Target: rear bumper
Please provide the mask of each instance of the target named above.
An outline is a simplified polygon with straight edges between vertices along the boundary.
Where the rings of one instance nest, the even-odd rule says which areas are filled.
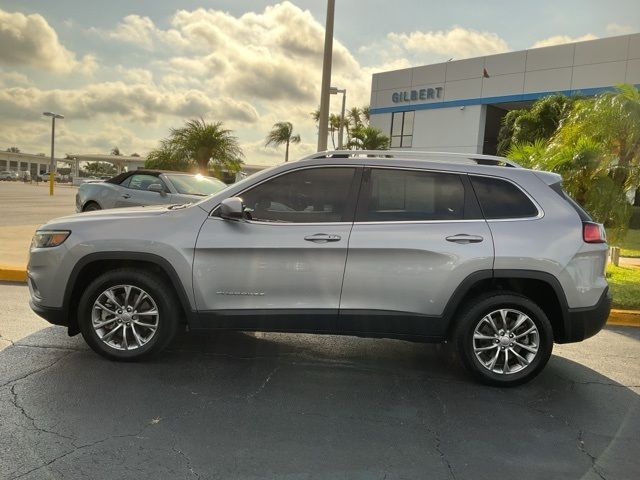
[[[564,338],[558,339],[558,343],[568,343],[581,341],[591,337],[598,333],[605,325],[611,309],[611,304],[612,298],[608,287],[601,296],[597,304],[593,307],[568,309],[565,327],[565,333]]]
[[[36,304],[33,300],[29,300],[29,304],[32,310],[38,315],[50,323],[57,325],[64,326],[68,326],[68,321],[67,316],[62,308],[43,307],[43,306]]]

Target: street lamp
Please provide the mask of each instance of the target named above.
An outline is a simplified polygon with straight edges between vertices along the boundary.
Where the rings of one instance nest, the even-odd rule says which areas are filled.
[[[330,94],[335,94],[342,93],[343,95],[340,122],[338,140],[338,148],[340,151],[343,147],[343,131],[345,120],[345,115],[346,93],[346,89],[339,89],[336,87],[330,87]]]
[[[323,151],[327,150],[327,139],[329,111],[329,94],[331,79],[332,53],[333,43],[334,16],[335,6],[335,0],[327,0],[327,12],[325,32],[324,54],[321,87],[321,95],[319,117],[318,151]]]
[[[44,117],[45,115],[52,118],[51,148],[51,154],[49,170],[49,193],[51,197],[54,193],[54,178],[56,167],[54,156],[55,129],[55,119],[64,119],[63,115],[52,112],[43,112]]]

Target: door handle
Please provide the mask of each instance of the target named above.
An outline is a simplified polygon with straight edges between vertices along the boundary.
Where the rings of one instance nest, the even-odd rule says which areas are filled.
[[[331,234],[318,233],[313,235],[305,236],[303,240],[310,241],[316,243],[323,243],[341,241],[341,235]]]
[[[446,241],[453,242],[463,244],[474,243],[478,243],[484,241],[482,236],[463,234],[457,234],[450,236],[446,237]]]
[[[123,198],[127,199],[130,198],[131,195],[129,194],[123,194],[122,197]]]

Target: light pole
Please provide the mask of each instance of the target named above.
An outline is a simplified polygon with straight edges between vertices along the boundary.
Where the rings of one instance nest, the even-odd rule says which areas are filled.
[[[318,151],[325,151],[327,148],[327,139],[329,111],[329,92],[331,80],[332,53],[333,41],[334,14],[335,8],[335,0],[328,0],[327,5],[327,15],[326,20],[324,49],[323,66],[321,88],[321,94],[319,118]]]
[[[65,117],[63,115],[52,112],[43,112],[44,117],[45,115],[52,118],[51,148],[51,154],[49,170],[49,193],[51,197],[54,193],[54,178],[56,167],[54,155],[55,133],[55,119],[62,119]]]
[[[339,89],[336,87],[330,87],[330,94],[335,94],[342,93],[343,95],[340,122],[338,140],[338,148],[340,151],[343,147],[343,130],[345,122],[345,115],[346,93],[346,89]]]

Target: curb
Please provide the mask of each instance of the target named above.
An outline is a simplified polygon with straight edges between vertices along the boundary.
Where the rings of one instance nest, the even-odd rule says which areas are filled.
[[[612,309],[607,322],[608,325],[623,326],[635,327],[640,328],[640,311],[636,310],[624,310]]]
[[[607,321],[607,325],[620,326],[624,326],[640,328],[640,310],[628,310],[612,309]],[[17,282],[26,282],[27,276],[26,269],[18,267],[4,265],[0,264],[0,281]]]
[[[12,266],[0,264],[0,281],[19,282],[26,282],[27,276],[26,269],[24,268]]]

